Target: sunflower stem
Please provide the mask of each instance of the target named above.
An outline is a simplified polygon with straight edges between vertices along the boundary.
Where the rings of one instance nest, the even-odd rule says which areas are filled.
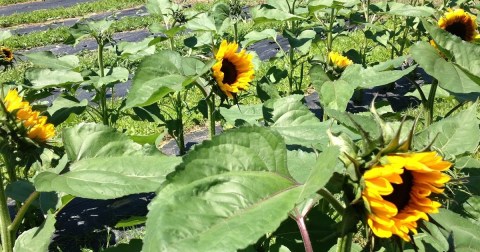
[[[209,126],[208,124],[209,132],[209,139],[212,139],[215,135],[215,120],[214,116],[215,104],[215,95],[211,93],[210,97],[207,97],[206,100],[208,107],[208,118]]]
[[[101,112],[102,122],[105,125],[109,125],[108,114],[107,105],[106,90],[106,86],[102,86],[98,91],[100,95],[99,97],[100,101],[100,108]],[[98,61],[100,77],[104,77],[105,76],[104,71],[104,64],[103,53],[104,45],[102,40],[101,39],[97,39],[98,47]]]
[[[327,202],[331,204],[334,209],[342,216],[344,215],[345,209],[345,208],[342,203],[339,202],[327,189],[323,188],[316,192],[321,195]]]
[[[427,127],[431,125],[433,122],[433,111],[435,98],[437,86],[438,86],[438,81],[435,79],[434,79],[431,85],[431,87],[428,99],[426,109],[425,107],[426,119],[426,125]]]
[[[20,208],[15,217],[12,223],[8,227],[8,229],[13,237],[16,233],[27,211],[32,203],[40,196],[40,192],[36,191],[33,191],[24,203]]]
[[[183,108],[183,103],[182,99],[181,94],[180,92],[177,92],[177,94],[175,102],[175,107],[177,115],[177,122],[178,120],[176,139],[179,150],[179,155],[184,155],[186,152],[185,148],[184,131],[183,116],[182,112]]]
[[[5,196],[5,191],[2,172],[0,172],[0,232],[2,244],[2,252],[12,252],[13,250],[14,242],[13,237],[7,228],[11,225],[11,220],[8,208],[6,194]],[[4,163],[6,167],[9,167],[8,159],[4,157]]]
[[[343,236],[338,238],[336,252],[347,252],[351,251],[352,244],[353,240],[353,235],[352,233],[348,233]]]

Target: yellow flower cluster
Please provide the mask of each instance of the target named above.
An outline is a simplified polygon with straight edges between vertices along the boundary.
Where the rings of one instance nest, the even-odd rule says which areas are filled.
[[[430,199],[431,195],[442,193],[444,185],[450,180],[451,177],[441,172],[450,168],[451,163],[443,160],[436,152],[423,152],[421,153],[404,153],[388,155],[384,164],[375,166],[364,173],[365,186],[363,190],[362,195],[364,202],[368,207],[369,211],[367,218],[367,222],[375,235],[379,237],[386,238],[396,235],[406,241],[410,241],[409,232],[416,234],[417,222],[421,219],[428,221],[428,213],[438,213],[438,208],[442,205],[438,202]]]
[[[333,65],[336,68],[343,69],[352,64],[353,64],[352,60],[348,59],[347,57],[343,56],[339,53],[335,52],[330,52],[328,56],[329,58],[329,63]]]
[[[41,114],[37,111],[34,111],[28,102],[24,101],[19,95],[17,90],[13,89],[6,94],[3,102],[8,112],[12,112],[16,111],[15,115],[17,120],[22,123],[27,130],[27,135],[30,139],[35,140],[39,142],[44,142],[54,136],[55,132],[54,124],[46,123],[48,117],[39,115]]]
[[[229,43],[225,40],[223,40],[218,51],[215,55],[217,61],[212,68],[214,77],[220,88],[230,99],[239,92],[244,90],[248,90],[249,84],[254,78],[254,72],[252,60],[253,56],[250,54],[246,53],[245,48],[238,53],[238,44],[234,43]]]
[[[471,14],[466,12],[462,9],[458,9],[454,10],[450,9],[438,20],[438,26],[442,29],[446,30],[450,33],[459,37],[465,41],[472,41],[476,39],[480,39],[479,33],[477,29],[476,17]]]

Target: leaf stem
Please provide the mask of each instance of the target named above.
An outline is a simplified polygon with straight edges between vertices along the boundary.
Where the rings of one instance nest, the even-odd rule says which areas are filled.
[[[304,221],[304,217],[299,217],[301,218],[295,218],[295,220],[297,224],[301,234],[305,249],[305,252],[313,252],[313,248],[311,242],[307,228]]]
[[[337,243],[337,247],[336,252],[347,252],[351,251],[352,243],[353,239],[353,235],[352,233],[348,233],[343,236],[338,238]]]
[[[431,87],[427,103],[426,110],[426,125],[427,127],[433,123],[433,109],[435,100],[437,85],[438,87],[438,81],[435,79],[434,79],[431,85]]]
[[[330,203],[335,210],[342,216],[344,215],[345,209],[345,208],[342,203],[339,202],[327,189],[323,188],[316,192],[321,195],[326,201]]]

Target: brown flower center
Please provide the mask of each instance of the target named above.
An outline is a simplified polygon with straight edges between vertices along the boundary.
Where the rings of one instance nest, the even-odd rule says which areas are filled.
[[[462,40],[466,41],[469,39],[467,38],[468,34],[467,25],[464,23],[460,21],[457,21],[445,27],[445,30],[452,34],[453,34],[461,38]]]
[[[2,49],[2,53],[4,54],[6,59],[11,59],[13,55],[11,51],[8,49]]]
[[[411,172],[405,169],[403,174],[401,174],[401,176],[403,183],[399,184],[392,184],[393,188],[393,192],[389,195],[383,196],[383,199],[388,201],[392,203],[397,207],[398,211],[400,211],[408,205],[410,199],[410,195],[411,189],[413,185],[413,176]]]
[[[222,64],[221,70],[224,74],[224,76],[223,83],[231,85],[232,84],[237,80],[237,71],[235,66],[233,63],[226,59],[223,59]]]

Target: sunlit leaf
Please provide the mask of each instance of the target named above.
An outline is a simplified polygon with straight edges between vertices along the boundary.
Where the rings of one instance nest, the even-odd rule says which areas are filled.
[[[30,252],[47,251],[53,235],[55,231],[55,226],[56,219],[53,213],[48,214],[44,223],[40,227],[36,227],[23,232],[15,241],[15,245],[13,249],[14,252]]]
[[[43,68],[30,68],[25,71],[25,77],[32,85],[32,89],[40,89],[54,87],[60,87],[83,81],[82,75],[78,72],[69,70],[59,69],[52,70]]]

